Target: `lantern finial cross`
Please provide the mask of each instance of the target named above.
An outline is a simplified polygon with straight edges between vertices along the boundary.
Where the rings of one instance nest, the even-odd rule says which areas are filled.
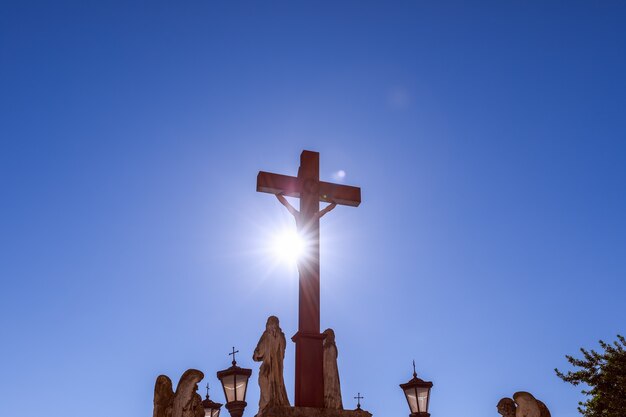
[[[361,410],[361,405],[360,400],[366,398],[362,396],[361,396],[360,392],[353,398],[356,399],[357,399],[357,410]]]
[[[207,381],[206,388],[206,399],[209,399],[209,384]]]
[[[416,378],[417,378],[416,369],[415,359],[414,361],[413,359],[413,377]]]
[[[235,347],[232,347],[232,351],[233,352],[229,353],[229,357],[231,355],[233,356],[232,365],[234,366],[236,365],[236,361],[235,354],[240,352],[237,350],[235,350]]]

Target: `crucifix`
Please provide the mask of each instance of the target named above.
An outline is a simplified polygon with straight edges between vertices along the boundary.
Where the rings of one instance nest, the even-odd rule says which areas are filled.
[[[319,248],[319,219],[338,205],[357,206],[361,203],[361,188],[319,181],[319,153],[305,150],[301,155],[299,168],[297,177],[259,171],[257,179],[257,191],[274,194],[295,218],[298,233],[307,239],[307,248],[309,253],[298,261],[299,281],[299,304],[298,331],[292,338],[296,345],[295,388],[295,406],[324,408],[323,359],[323,342],[324,336],[320,334],[320,271]],[[290,205],[285,196],[300,198],[300,211]],[[330,203],[327,207],[320,211],[319,201]]]

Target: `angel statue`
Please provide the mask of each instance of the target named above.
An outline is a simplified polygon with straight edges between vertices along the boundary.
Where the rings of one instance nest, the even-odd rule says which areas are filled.
[[[497,405],[498,413],[505,417],[552,417],[546,405],[531,394],[527,392],[517,392],[513,395],[513,399],[509,398],[504,398],[499,401]]]
[[[160,375],[156,381],[154,393],[154,402],[153,417],[204,417],[204,411],[201,396],[196,392],[198,388],[198,382],[202,380],[204,375],[201,371],[193,369],[189,369],[181,377],[175,392],[173,392],[171,379],[164,375]]]
[[[324,407],[330,409],[343,409],[338,368],[337,363],[338,352],[335,341],[335,335],[333,329],[327,329],[322,333],[325,336],[323,344],[323,369],[324,391]]]
[[[290,406],[286,391],[283,376],[283,363],[286,346],[286,340],[284,334],[279,326],[279,319],[274,316],[270,316],[267,320],[266,329],[262,335],[253,354],[253,360],[257,362],[262,362],[259,373],[260,398],[259,403],[259,414],[268,407],[273,406]]]

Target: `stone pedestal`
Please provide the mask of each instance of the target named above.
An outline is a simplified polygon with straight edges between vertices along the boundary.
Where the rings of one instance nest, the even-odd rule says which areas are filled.
[[[372,414],[364,410],[337,410],[320,408],[304,407],[282,407],[276,406],[274,407],[270,407],[255,416],[258,417],[372,417]]]

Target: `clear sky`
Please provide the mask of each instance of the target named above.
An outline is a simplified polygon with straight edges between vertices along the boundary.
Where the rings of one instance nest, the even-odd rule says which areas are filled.
[[[410,379],[413,358],[420,376],[434,382],[431,405],[432,417],[495,416],[497,400],[520,390],[530,391],[547,404],[555,417],[575,417],[579,390],[560,381],[552,369],[568,367],[564,356],[626,332],[626,3],[617,1],[507,2],[380,1],[258,2],[4,1],[0,10],[0,408],[5,416],[149,417],[155,378],[163,372],[176,381],[188,367],[205,371],[216,401],[224,400],[214,373],[228,366],[231,345],[241,350],[240,365],[253,368],[246,417],[256,413],[258,364],[250,359],[268,315],[276,314],[288,339],[296,332],[297,280],[295,266],[276,262],[266,249],[274,234],[294,222],[272,196],[254,192],[259,169],[295,175],[302,149],[320,151],[322,179],[330,181],[343,169],[345,183],[362,187],[363,203],[359,208],[339,207],[322,220],[322,326],[335,328],[345,407],[354,409],[357,391],[366,396],[363,405],[377,417],[407,416],[409,411],[398,384]],[[294,346],[288,342],[284,377],[293,402]]]

